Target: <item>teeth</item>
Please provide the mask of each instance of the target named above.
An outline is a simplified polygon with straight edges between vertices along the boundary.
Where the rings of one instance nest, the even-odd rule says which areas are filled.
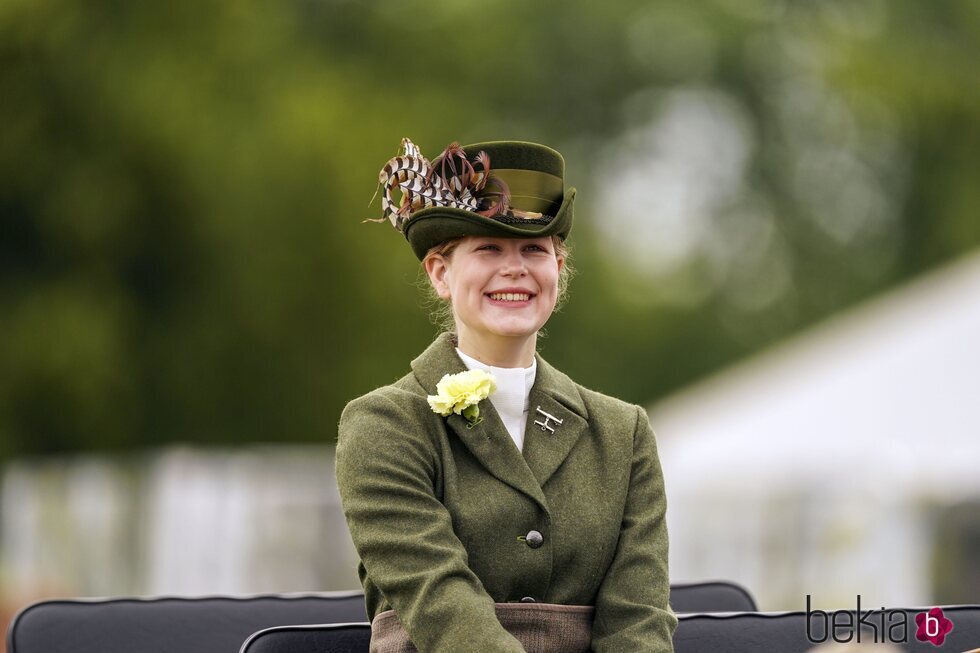
[[[527,301],[530,299],[530,295],[525,293],[492,293],[489,295],[492,299],[504,301]]]

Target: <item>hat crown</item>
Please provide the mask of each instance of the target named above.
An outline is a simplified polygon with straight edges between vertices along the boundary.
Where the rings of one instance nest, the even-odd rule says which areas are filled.
[[[564,179],[565,162],[561,154],[555,150],[547,146],[535,143],[522,141],[490,141],[466,145],[462,146],[469,160],[474,160],[480,151],[485,151],[490,158],[492,170],[503,169],[512,169],[529,170],[546,173]]]
[[[490,141],[463,146],[467,159],[475,163],[482,152],[490,164],[490,178],[500,181],[507,190],[508,215],[516,211],[531,219],[546,219],[557,214],[564,195],[564,160],[560,153],[549,147],[535,143],[519,141]],[[497,219],[508,220],[505,215]]]

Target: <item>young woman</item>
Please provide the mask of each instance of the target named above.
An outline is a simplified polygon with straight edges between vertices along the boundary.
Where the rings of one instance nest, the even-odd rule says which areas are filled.
[[[565,239],[572,225],[573,188],[563,189],[564,161],[556,151],[541,145],[519,142],[482,143],[461,148],[454,143],[431,163],[405,138],[402,153],[381,170],[384,216],[405,235],[437,295],[450,306],[455,330],[444,332],[413,362],[409,374],[350,402],[341,416],[337,449],[337,478],[345,514],[360,560],[359,571],[372,624],[372,651],[548,651],[671,651],[676,619],[669,605],[668,551],[663,480],[653,433],[643,409],[580,386],[536,354],[537,334],[553,312],[567,278]],[[390,193],[402,189],[400,204]]]

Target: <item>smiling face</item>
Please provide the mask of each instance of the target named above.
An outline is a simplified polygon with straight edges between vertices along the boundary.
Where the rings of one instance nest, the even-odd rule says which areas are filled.
[[[485,353],[487,358],[494,358],[493,352],[503,349],[526,349],[529,341],[532,355],[537,332],[547,321],[553,312],[557,298],[559,273],[564,263],[564,257],[556,254],[552,237],[520,239],[469,236],[462,239],[448,257],[438,254],[429,255],[423,263],[439,297],[451,301],[461,348],[468,353]]]

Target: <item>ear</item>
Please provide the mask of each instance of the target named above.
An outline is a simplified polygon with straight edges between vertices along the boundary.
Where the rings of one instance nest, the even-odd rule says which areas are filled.
[[[565,257],[562,255],[556,255],[556,258],[558,270],[559,274],[563,268],[565,261]]]
[[[428,276],[439,297],[445,300],[450,300],[451,296],[447,279],[447,275],[449,271],[449,264],[445,257],[439,254],[432,254],[423,261],[423,265]]]

